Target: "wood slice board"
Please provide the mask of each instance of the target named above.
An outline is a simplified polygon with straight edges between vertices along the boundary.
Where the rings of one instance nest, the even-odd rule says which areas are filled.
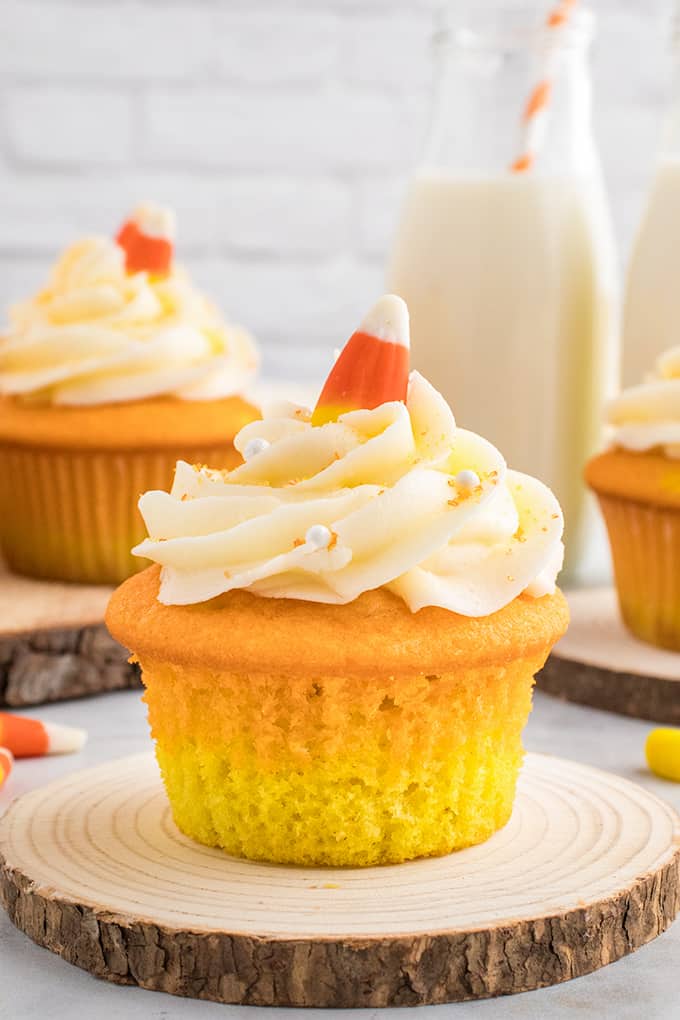
[[[103,623],[104,613],[112,589],[102,586],[80,586],[22,578],[0,570],[0,705],[17,707],[139,686],[138,667],[128,664],[128,652],[110,637]]]
[[[0,822],[0,896],[14,924],[38,943],[102,979],[219,1002],[277,1006],[370,1007],[439,1003],[526,991],[586,974],[629,953],[666,930],[680,909],[680,818],[669,806],[631,782],[571,761],[527,755],[514,812],[508,825],[483,845],[440,858],[370,869],[307,869],[250,863],[192,842],[175,828],[152,755],[138,755],[70,776],[18,799]]]
[[[625,628],[620,616],[615,590],[611,587],[578,590],[568,593],[571,621],[566,635],[557,645],[537,679],[538,688],[563,699],[643,719],[680,725],[680,654],[655,647],[637,640]]]

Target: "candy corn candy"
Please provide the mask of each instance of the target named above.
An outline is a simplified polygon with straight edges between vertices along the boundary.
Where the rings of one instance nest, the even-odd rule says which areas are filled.
[[[88,736],[84,730],[41,721],[0,711],[0,744],[10,750],[16,758],[37,756],[72,753],[81,750]]]
[[[0,747],[0,789],[1,789],[12,770],[13,766],[14,758],[11,751],[4,747]]]
[[[658,776],[675,781],[680,783],[680,729],[674,728],[657,728],[650,732],[646,742],[645,753],[649,767]]]
[[[312,416],[312,425],[321,425],[337,419],[341,414],[358,409],[372,409],[388,401],[402,401],[406,399],[409,369],[409,318],[406,303],[396,295],[384,295],[369,312],[339,355],[323,388]]]
[[[126,268],[129,273],[145,271],[155,274],[163,274],[169,272],[172,263],[175,228],[174,215],[171,211],[152,204],[146,204],[138,207],[120,229],[115,240],[125,250],[126,260]]]

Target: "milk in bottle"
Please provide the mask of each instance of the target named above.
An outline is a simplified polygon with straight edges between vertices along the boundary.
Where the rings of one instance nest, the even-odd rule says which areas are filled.
[[[680,150],[677,157],[663,156],[656,171],[646,210],[634,244],[626,285],[623,325],[623,385],[634,385],[642,380],[659,355],[680,342],[680,291],[678,270],[680,246]]]

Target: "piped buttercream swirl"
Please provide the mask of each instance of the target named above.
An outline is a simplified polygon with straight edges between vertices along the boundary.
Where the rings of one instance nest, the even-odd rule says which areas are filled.
[[[185,272],[177,265],[164,275],[126,271],[124,249],[107,237],[90,237],[68,246],[52,271],[47,286],[33,298],[10,309],[10,325],[0,343],[0,394],[68,405],[83,405],[137,400],[166,394],[189,400],[215,399],[240,392],[253,376],[259,360],[251,336],[242,328],[226,324],[211,303],[193,287]]]
[[[150,536],[133,551],[162,565],[159,600],[166,604],[196,604],[233,589],[244,589],[262,596],[343,604],[374,588],[386,587],[401,597],[412,611],[436,605],[467,616],[484,616],[499,610],[523,591],[538,597],[553,591],[562,559],[562,513],[549,488],[531,477],[508,470],[499,450],[478,435],[457,427],[452,412],[440,394],[416,371],[410,377],[406,402],[387,402],[371,410],[353,410],[326,424],[313,427],[307,408],[280,404],[265,410],[264,419],[247,425],[236,438],[237,449],[250,452],[244,464],[227,473],[179,461],[171,492],[146,492],[139,505]]]
[[[625,390],[607,405],[607,415],[611,441],[616,445],[634,451],[643,451],[662,447],[668,456],[680,459],[680,346],[668,351],[659,357],[656,363],[654,373],[643,383]]]

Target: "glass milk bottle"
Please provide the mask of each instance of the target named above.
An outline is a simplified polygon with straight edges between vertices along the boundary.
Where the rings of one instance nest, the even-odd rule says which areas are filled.
[[[566,580],[577,578],[594,516],[582,480],[583,463],[600,443],[602,403],[617,386],[615,255],[600,167],[591,130],[591,93],[586,53],[593,34],[593,15],[580,9],[556,30],[537,20],[535,8],[490,11],[486,5],[460,26],[443,30],[437,38],[439,65],[426,155],[406,198],[388,273],[390,289],[407,299],[411,315],[413,364],[447,396],[459,425],[481,433],[500,448],[512,468],[536,475],[552,487],[566,513]],[[531,95],[547,103],[538,119],[522,121]]]
[[[675,60],[674,84],[661,147],[646,208],[634,243],[627,276],[623,322],[623,383],[627,386],[641,382],[653,366],[659,354],[680,343],[680,292],[678,266],[680,246],[680,9],[679,5],[674,38]]]

